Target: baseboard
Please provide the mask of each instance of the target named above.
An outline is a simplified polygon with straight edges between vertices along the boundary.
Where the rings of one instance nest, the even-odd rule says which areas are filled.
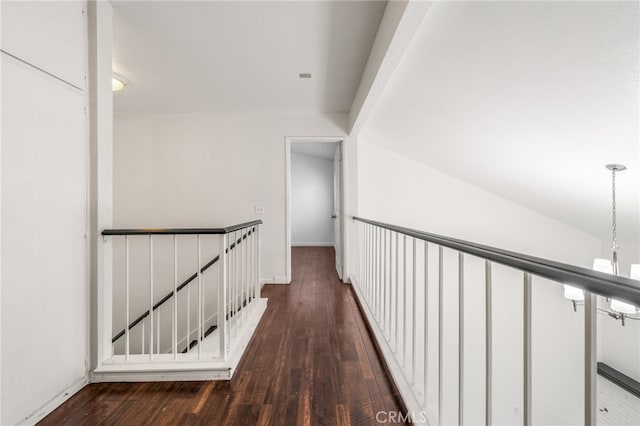
[[[260,280],[261,286],[262,286],[266,284],[290,284],[290,281],[287,280],[286,276],[273,276],[275,277],[267,278],[261,278]]]
[[[334,243],[332,242],[299,242],[295,243],[292,243],[292,247],[334,247]]]
[[[140,371],[94,371],[91,376],[91,383],[112,382],[148,382],[171,381],[197,381],[220,380],[229,380],[231,377],[232,369],[226,365],[204,365],[205,363],[201,366],[193,366],[189,369],[169,369],[153,371],[154,370]]]
[[[437,412],[432,406],[425,410],[420,401],[421,395],[417,395],[403,373],[401,365],[397,359],[393,350],[388,343],[360,289],[355,278],[350,276],[353,291],[356,296],[358,306],[363,316],[368,329],[375,341],[374,343],[392,379],[404,406],[405,410],[410,416],[413,424],[422,424],[426,422],[428,424],[436,424],[438,423],[428,419],[437,419]],[[451,424],[448,422],[444,422],[440,424]]]
[[[245,328],[243,333],[238,340],[234,348],[229,355],[230,375],[232,377],[242,358],[251,339],[254,335],[260,321],[267,308],[268,299],[264,298],[260,298],[257,302],[257,307],[256,311],[252,313],[249,319],[249,326]]]
[[[230,380],[234,373],[266,309],[268,301],[264,298],[256,299],[257,306],[248,319],[249,324],[245,329],[226,360],[207,360],[187,362],[176,362],[171,360],[171,355],[156,355],[155,362],[132,362],[125,364],[116,362],[112,363],[106,362],[91,373],[91,382],[129,382],[162,381],[190,381],[213,380]]]
[[[35,425],[83,388],[89,383],[89,377],[85,376],[71,385],[43,406],[35,411],[25,419],[18,423],[20,425]]]

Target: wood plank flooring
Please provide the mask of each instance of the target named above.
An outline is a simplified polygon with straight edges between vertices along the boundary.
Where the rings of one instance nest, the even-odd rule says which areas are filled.
[[[325,247],[295,247],[292,254],[293,276],[292,285],[265,285],[261,295],[268,298],[268,307],[232,381],[209,382],[103,383],[89,385],[44,419],[40,425],[137,425],[142,424],[165,425],[189,424],[225,425],[376,425],[376,412],[400,411],[399,402],[381,364],[357,306],[350,286],[340,282],[335,271],[333,249]]]

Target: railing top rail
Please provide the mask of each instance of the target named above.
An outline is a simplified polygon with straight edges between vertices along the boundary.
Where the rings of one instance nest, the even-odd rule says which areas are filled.
[[[201,234],[216,235],[225,234],[260,224],[262,224],[262,220],[256,220],[221,228],[143,228],[121,229],[106,229],[102,231],[102,235],[106,236],[127,235],[196,235]]]
[[[600,272],[589,269],[510,251],[457,239],[366,219],[354,216],[354,220],[372,225],[466,253],[562,283],[571,285],[605,297],[614,298],[640,306],[640,287],[638,281],[623,277]]]

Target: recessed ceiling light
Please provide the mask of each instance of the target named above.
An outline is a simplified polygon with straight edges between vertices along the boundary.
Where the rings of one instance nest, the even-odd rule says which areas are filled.
[[[127,84],[128,82],[125,78],[120,75],[114,73],[112,77],[112,91],[119,91],[123,89]]]
[[[311,77],[311,73],[300,73],[299,76],[302,79],[310,79]]]

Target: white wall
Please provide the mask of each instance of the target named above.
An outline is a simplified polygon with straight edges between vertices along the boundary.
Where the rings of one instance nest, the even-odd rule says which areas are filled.
[[[285,206],[285,136],[344,136],[347,118],[345,114],[148,114],[116,115],[114,125],[114,227],[176,227],[195,226],[216,227],[262,218],[262,278],[270,282],[282,282],[286,281]],[[265,206],[264,215],[255,214],[255,205]]]
[[[82,2],[2,2],[2,29],[2,64],[2,190],[2,355],[2,424],[14,424],[24,420],[36,422],[53,400],[59,402],[85,383],[87,371],[87,302],[86,225],[87,139],[85,78],[86,74],[85,20]]]
[[[363,217],[459,238],[587,267],[601,251],[601,241],[592,236],[465,182],[454,178],[361,138],[358,142],[358,213]],[[581,424],[583,416],[583,395],[575,389],[581,389],[583,381],[583,315],[574,314],[570,304],[563,298],[561,286],[534,277],[533,298],[533,407],[533,422],[537,424]],[[493,419],[496,424],[514,424],[521,420],[522,402],[522,276],[509,268],[494,266],[494,390]],[[483,423],[483,403],[476,395],[483,395],[483,322],[476,319],[484,317],[484,299],[481,292],[475,293],[482,285],[481,267],[470,257],[465,268],[465,280],[469,295],[465,307],[465,325],[467,334],[465,368],[465,423]],[[454,422],[457,417],[457,270],[455,258],[445,261],[445,343],[445,391],[444,395],[445,421]],[[430,354],[430,377],[436,377],[436,352]],[[437,329],[430,328],[431,335],[437,335]],[[437,388],[431,388],[431,395],[437,395]]]
[[[333,160],[291,152],[291,212],[292,246],[315,246],[334,245],[333,224],[331,217],[333,213]]]

